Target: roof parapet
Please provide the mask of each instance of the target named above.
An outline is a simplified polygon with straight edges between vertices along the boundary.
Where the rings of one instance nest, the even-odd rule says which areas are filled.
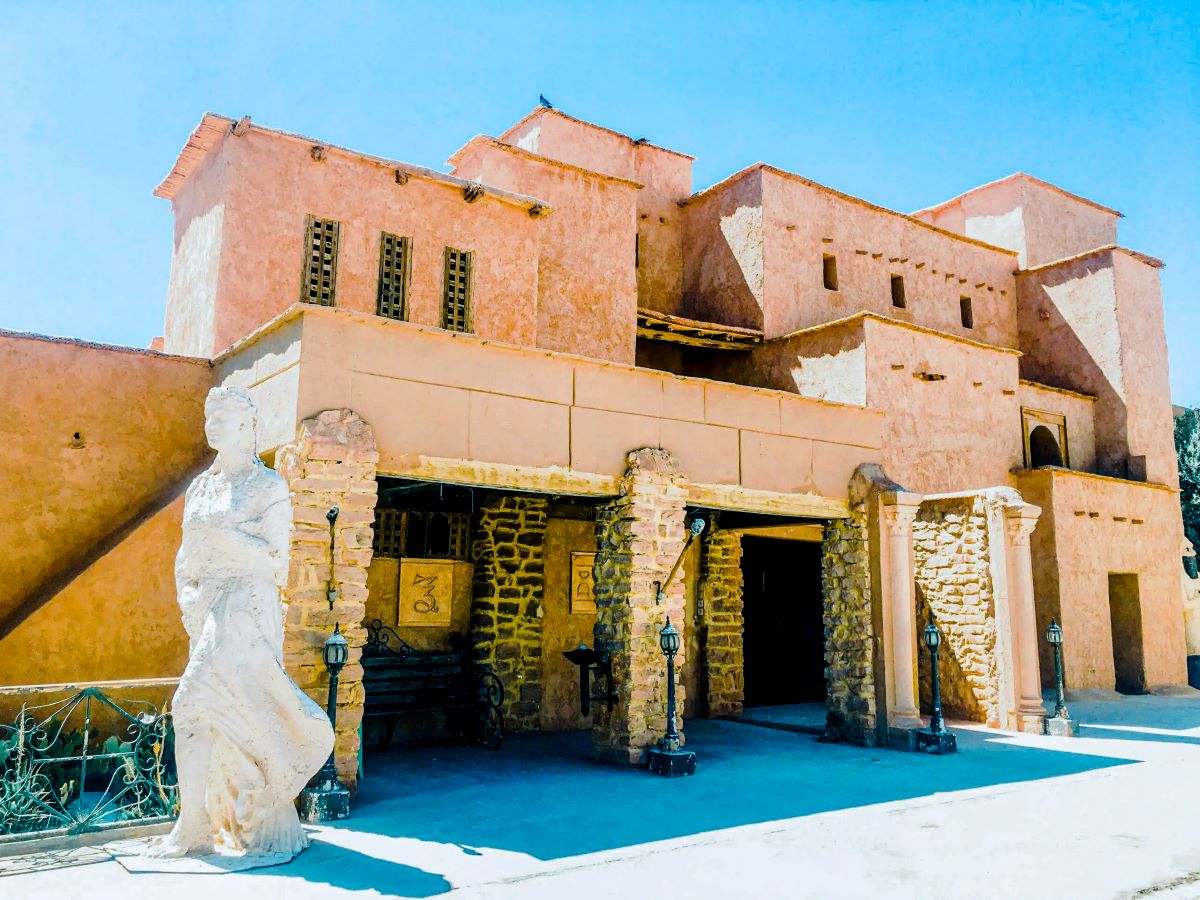
[[[635,181],[589,169],[529,151],[517,146],[486,135],[476,135],[446,160],[448,165],[457,166],[471,149],[485,147],[497,149],[528,160],[571,171],[587,176],[603,180],[627,185],[640,190],[645,185]]]
[[[936,213],[957,203],[968,196],[1014,180],[1023,180],[1050,190],[1068,198],[1123,219],[1124,214],[1114,209],[1105,206],[1080,195],[1068,191],[1056,185],[1023,172],[1017,172],[1012,174],[970,189],[946,201],[915,211],[912,216],[930,213]]]

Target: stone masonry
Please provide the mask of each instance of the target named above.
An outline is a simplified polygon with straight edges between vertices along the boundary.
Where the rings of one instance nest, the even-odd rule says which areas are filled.
[[[741,567],[742,546],[740,533],[722,530],[714,525],[704,536],[701,547],[701,588],[705,602],[705,668],[707,675],[706,711],[708,716],[736,715],[742,712],[744,695],[743,648],[743,579]]]
[[[610,713],[604,703],[593,708],[593,754],[598,760],[620,764],[641,764],[647,750],[666,732],[665,661],[659,646],[659,634],[668,616],[681,635],[681,649],[676,658],[676,691],[681,737],[684,688],[680,675],[687,664],[685,598],[682,573],[671,583],[661,604],[656,600],[656,582],[663,581],[685,545],[685,479],[672,456],[661,449],[646,448],[629,453],[618,498],[598,510],[595,582],[598,634],[612,652],[617,704]]]
[[[365,615],[367,570],[371,560],[378,455],[371,427],[349,409],[329,410],[302,422],[295,441],[277,451],[276,468],[290,484],[293,521],[288,584],[285,589],[284,665],[297,684],[324,709],[328,695],[328,678],[322,655],[323,645],[337,623],[349,643],[349,660],[339,675],[335,760],[343,785],[354,789],[358,772],[359,728],[362,719],[364,696],[362,681],[361,652],[366,636],[361,623]],[[339,511],[333,530],[333,554],[331,560],[331,528],[326,514],[336,505]],[[328,589],[337,591],[331,609]]]
[[[822,573],[824,611],[827,711],[826,739],[848,741],[873,747],[876,742],[876,702],[871,580],[868,551],[866,501],[852,505],[850,518],[828,520],[823,535]]]
[[[472,549],[474,568],[474,593],[471,622],[471,641],[474,660],[489,665],[504,685],[504,714],[508,731],[537,731],[542,697],[541,670],[544,573],[544,545],[547,522],[547,499],[540,497],[501,494],[491,499],[479,509]]]
[[[989,549],[988,519],[985,498],[978,495],[924,501],[913,525],[913,534],[917,592],[917,635],[927,625],[931,609],[943,636],[939,660],[943,711],[949,716],[981,721],[998,728],[1002,725],[1000,689],[996,650],[997,628]],[[928,706],[931,694],[929,658],[923,639],[918,638],[920,695],[923,708]]]

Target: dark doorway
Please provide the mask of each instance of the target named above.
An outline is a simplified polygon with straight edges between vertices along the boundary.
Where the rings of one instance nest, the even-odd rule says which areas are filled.
[[[1109,573],[1108,578],[1111,629],[1115,676],[1115,690],[1127,694],[1141,694],[1145,692],[1144,660],[1141,611],[1138,578],[1137,574],[1123,574]]]
[[[745,536],[743,540],[744,702],[746,707],[803,703],[824,702],[826,698],[824,648],[823,601],[821,578],[821,543]]]
[[[1050,430],[1044,425],[1037,425],[1029,435],[1030,468],[1038,468],[1044,466],[1063,467],[1063,457],[1057,440]]]

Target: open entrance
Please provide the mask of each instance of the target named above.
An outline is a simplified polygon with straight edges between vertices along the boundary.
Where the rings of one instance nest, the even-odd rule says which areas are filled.
[[[820,543],[745,536],[742,543],[743,602],[744,703],[746,707],[825,702],[826,697]]]
[[[1140,694],[1145,692],[1145,685],[1141,611],[1138,578],[1136,574],[1109,573],[1108,578],[1108,588],[1116,691],[1127,694]]]

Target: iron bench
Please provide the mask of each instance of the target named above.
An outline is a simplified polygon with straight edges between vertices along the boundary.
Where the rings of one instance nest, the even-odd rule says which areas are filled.
[[[446,711],[452,732],[462,738],[472,739],[487,749],[498,750],[504,738],[504,723],[501,707],[503,699],[503,685],[489,667],[469,660],[462,636],[456,633],[451,635],[451,650],[417,650],[402,640],[394,630],[375,618],[367,627],[368,639],[362,653],[363,681],[365,695],[364,718],[382,719],[384,724],[380,750],[390,745],[399,719],[406,716]]]

